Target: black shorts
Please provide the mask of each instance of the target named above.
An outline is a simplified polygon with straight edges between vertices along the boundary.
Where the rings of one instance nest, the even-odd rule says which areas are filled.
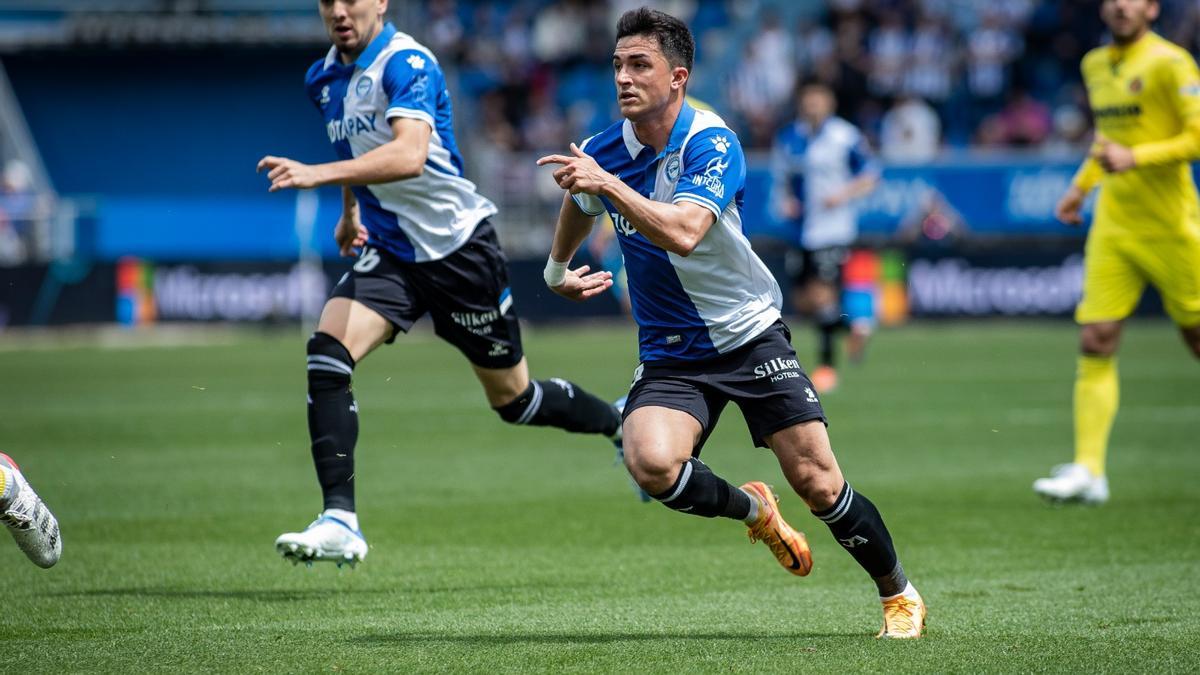
[[[790,341],[790,330],[781,322],[777,322],[745,346],[715,358],[698,361],[650,361],[639,364],[624,410],[625,417],[639,407],[658,406],[690,413],[700,424],[703,433],[692,454],[698,456],[726,404],[732,400],[741,409],[754,445],[766,448],[765,437],[799,423],[814,420],[828,421],[807,375],[799,363]]]
[[[360,302],[386,318],[395,327],[388,343],[393,342],[398,331],[407,332],[416,321],[427,313],[432,316],[436,334],[457,348],[475,365],[486,368],[509,368],[519,363],[523,356],[519,325],[509,285],[506,259],[490,222],[484,219],[461,249],[440,260],[420,263],[401,261],[386,251],[368,246],[353,267],[332,290],[331,297],[347,298]]]
[[[787,252],[785,260],[787,272],[794,286],[802,286],[811,281],[819,281],[841,288],[843,279],[843,268],[849,257],[850,248],[845,246],[835,246],[821,249],[792,249]]]

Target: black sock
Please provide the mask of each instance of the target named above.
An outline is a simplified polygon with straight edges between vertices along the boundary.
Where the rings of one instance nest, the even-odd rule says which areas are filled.
[[[813,513],[829,527],[835,538],[845,548],[876,582],[882,598],[898,594],[907,586],[907,580],[897,558],[891,537],[876,507],[864,496],[856,492],[845,482],[834,505],[825,511]]]
[[[349,353],[339,341],[324,333],[316,332],[307,343],[308,415],[312,456],[324,498],[324,507],[355,511],[354,483],[354,451],[358,434],[357,406],[351,390],[351,376],[355,364]]]
[[[608,436],[615,434],[621,423],[620,416],[612,404],[606,402],[568,381],[557,378],[547,380],[531,381],[527,389],[513,401],[494,410],[508,423],[538,426],[552,426],[572,432],[602,434]]]
[[[839,308],[835,305],[818,310],[816,317],[819,340],[819,360],[820,365],[834,366],[836,353],[835,346],[835,336],[842,326],[842,320]]]
[[[684,464],[674,484],[667,491],[651,496],[673,510],[710,518],[719,516],[743,521],[749,516],[752,506],[751,498],[744,492],[713,473],[700,459],[693,458]]]

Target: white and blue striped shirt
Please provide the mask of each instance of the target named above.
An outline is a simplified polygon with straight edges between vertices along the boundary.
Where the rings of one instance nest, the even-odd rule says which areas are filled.
[[[641,360],[695,360],[715,357],[750,342],[780,318],[781,293],[777,282],[751,248],[742,231],[741,210],[746,173],[745,158],[738,138],[717,114],[696,110],[685,102],[662,153],[640,143],[627,119],[584,141],[581,147],[603,167],[643,196],[659,202],[699,204],[712,212],[717,220],[687,258],[660,248],[634,229],[609,200],[585,194],[575,195],[577,205],[591,216],[607,211],[615,224],[627,270],[633,315],[638,324]]]
[[[399,117],[423,120],[433,129],[422,175],[389,183],[352,187],[372,245],[382,248],[404,261],[424,262],[445,258],[466,242],[479,222],[498,211],[494,205],[476,191],[474,183],[464,178],[464,168],[452,127],[452,107],[443,72],[431,51],[389,23],[352,64],[342,64],[335,48],[310,68],[305,79],[308,95],[322,112],[330,141],[340,159],[353,159],[394,139],[388,120]]]

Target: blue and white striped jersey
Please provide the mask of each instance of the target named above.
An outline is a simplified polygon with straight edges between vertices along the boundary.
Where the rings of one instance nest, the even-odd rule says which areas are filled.
[[[382,184],[353,187],[371,244],[387,250],[402,260],[419,262],[443,259],[465,243],[479,222],[498,211],[493,204],[477,192],[473,183],[464,178],[464,168],[452,128],[452,107],[443,72],[431,51],[389,23],[352,64],[342,64],[334,47],[308,70],[306,81],[307,94],[322,113],[330,141],[340,159],[352,159],[394,139],[388,120],[399,117],[423,120],[433,128],[424,170],[418,177]]]
[[[616,227],[625,262],[634,318],[638,324],[641,361],[695,360],[715,357],[748,343],[780,318],[781,294],[778,284],[742,234],[741,211],[746,172],[745,159],[739,140],[716,113],[696,110],[685,102],[661,154],[637,140],[631,123],[627,119],[584,141],[581,147],[603,167],[643,196],[663,203],[693,202],[711,210],[717,220],[687,258],[661,249],[637,231],[607,199],[583,194],[575,195],[576,202],[585,213],[597,215],[607,211]]]
[[[786,190],[803,205],[798,242],[805,249],[811,250],[852,244],[857,237],[857,208],[853,202],[832,208],[825,207],[824,201],[830,196],[843,190],[851,180],[866,172],[879,170],[861,133],[853,124],[839,117],[829,117],[815,132],[805,123],[799,121],[782,129],[778,134],[772,152],[772,167],[776,190]]]

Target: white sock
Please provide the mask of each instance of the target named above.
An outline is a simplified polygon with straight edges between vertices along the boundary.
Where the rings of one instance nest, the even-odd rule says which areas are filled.
[[[751,506],[750,512],[743,522],[747,524],[753,524],[758,517],[760,504],[758,498],[753,493],[742,490],[750,498]]]
[[[359,531],[358,519],[355,512],[338,509],[326,509],[322,515],[328,516],[339,520],[347,524],[352,530]]]
[[[885,602],[903,596],[912,598],[919,595],[910,580],[903,591],[899,594],[886,597],[881,597],[880,599]]]

